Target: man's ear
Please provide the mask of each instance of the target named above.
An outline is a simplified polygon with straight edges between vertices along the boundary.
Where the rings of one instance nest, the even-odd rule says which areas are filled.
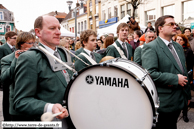
[[[41,29],[40,28],[36,28],[34,29],[35,31],[36,36],[40,37],[41,35],[41,31],[40,33]]]
[[[161,32],[162,30],[162,26],[158,26],[158,31]]]
[[[83,40],[84,47],[88,44],[84,41]]]

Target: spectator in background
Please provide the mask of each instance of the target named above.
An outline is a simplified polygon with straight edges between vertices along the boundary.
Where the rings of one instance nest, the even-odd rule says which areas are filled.
[[[69,50],[70,50],[70,46],[68,42],[69,41],[65,39],[61,39],[60,42],[59,46],[64,47]]]
[[[130,44],[130,42],[134,40],[134,38],[133,34],[129,34],[127,39],[126,39],[129,44]]]
[[[112,37],[113,36],[107,36],[103,45],[103,49],[102,49],[96,52],[100,54],[101,54],[102,58],[106,55],[105,51],[106,53],[106,48],[110,45],[114,43],[114,41]]]
[[[155,33],[152,31],[151,30],[147,31],[144,35],[145,35],[145,44],[142,45],[136,48],[134,54],[134,62],[139,63],[137,64],[142,65],[141,57],[141,53],[142,49],[144,46],[146,44],[154,40],[155,38]]]
[[[194,65],[193,66],[194,62],[193,53],[191,49],[190,50],[190,45],[187,37],[183,34],[179,34],[175,36],[175,41],[180,44],[183,48],[186,60],[187,71],[188,71],[192,70]],[[183,119],[185,122],[189,122],[189,120],[187,116],[188,108],[188,106],[185,106],[183,110]],[[192,81],[193,79],[193,78],[192,74],[193,76],[192,72],[189,76],[189,80]]]
[[[96,50],[95,51],[101,50],[103,48],[103,44],[101,39],[98,39],[97,42]],[[105,40],[106,40],[106,39],[105,38]]]
[[[114,39],[114,33],[109,33],[108,36],[112,36]]]
[[[79,37],[77,35],[76,40],[77,41],[79,41]]]
[[[74,41],[73,39],[70,39],[70,44],[69,42],[70,46],[70,49],[74,51],[75,50],[75,46]]]
[[[103,42],[103,44],[105,40],[105,36],[103,35],[101,36],[100,37],[100,38]]]
[[[15,73],[14,74],[15,69],[17,60],[20,55],[19,52],[23,52],[27,50],[32,47],[35,43],[35,36],[28,32],[23,32],[19,34],[16,40],[16,45],[17,51],[14,52],[8,55],[3,58],[2,57],[1,64],[1,76],[2,82],[5,87],[3,87],[8,89],[6,93],[3,93],[9,96],[9,101],[5,102],[9,104],[9,107],[7,107],[11,116],[11,120],[14,121],[33,121],[33,119],[31,117],[23,115],[23,114],[16,112],[13,106],[14,89],[15,85],[14,79]],[[23,79],[25,79],[24,77]]]
[[[185,28],[183,31],[184,35],[186,35],[189,41],[189,43],[193,52],[194,52],[194,37],[191,36],[191,29],[189,28]]]
[[[152,27],[152,23],[150,22],[147,23],[147,28],[146,28],[144,33],[145,33],[150,30],[153,31],[154,31],[154,28]]]
[[[145,42],[145,34],[143,34],[139,39],[140,43],[139,46],[144,44]]]
[[[180,27],[177,27],[176,30],[177,34],[182,34]],[[172,39],[173,41],[177,41],[175,39],[175,36],[173,36]]]
[[[82,47],[81,42],[79,40],[77,43],[76,41],[75,47],[75,51],[76,51]]]
[[[129,16],[129,21],[127,23],[129,26],[129,34],[130,34],[137,30],[140,30],[140,25],[139,27],[138,22],[136,22],[134,17],[132,15],[130,18]]]
[[[0,41],[0,46],[4,44],[2,43],[4,42]]]
[[[131,44],[133,51],[132,50],[133,54],[135,50],[139,45],[140,43],[139,39],[141,36],[141,32],[137,30],[135,31],[134,32],[134,40],[129,43]]]

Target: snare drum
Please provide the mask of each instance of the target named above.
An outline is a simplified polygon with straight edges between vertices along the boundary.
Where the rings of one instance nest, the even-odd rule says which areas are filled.
[[[158,97],[156,89],[154,84],[150,76],[147,71],[137,64],[131,61],[119,58],[116,58],[99,64],[88,67],[79,72],[70,82],[67,88],[65,95],[65,99],[67,103],[67,106],[72,122],[77,129],[151,129],[154,121],[157,117],[156,111],[158,107]]]

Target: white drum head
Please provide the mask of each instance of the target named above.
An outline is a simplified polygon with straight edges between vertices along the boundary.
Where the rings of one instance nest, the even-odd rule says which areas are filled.
[[[147,95],[143,89],[140,85],[134,78],[124,71],[113,67],[96,66],[85,70],[73,81],[68,94],[67,103],[68,108],[71,119],[74,125],[78,129],[151,129],[153,122],[153,113],[151,104],[149,99]]]

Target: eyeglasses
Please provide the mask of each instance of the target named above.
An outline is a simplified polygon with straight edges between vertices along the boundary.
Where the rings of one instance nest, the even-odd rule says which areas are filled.
[[[16,39],[18,37],[13,37],[15,38],[9,38],[12,39]]]
[[[172,23],[165,24],[162,26],[169,26],[173,27],[174,25],[177,26],[179,25],[176,23],[170,22]]]
[[[36,42],[33,42],[29,43],[25,43],[27,44],[34,45],[35,43]]]

